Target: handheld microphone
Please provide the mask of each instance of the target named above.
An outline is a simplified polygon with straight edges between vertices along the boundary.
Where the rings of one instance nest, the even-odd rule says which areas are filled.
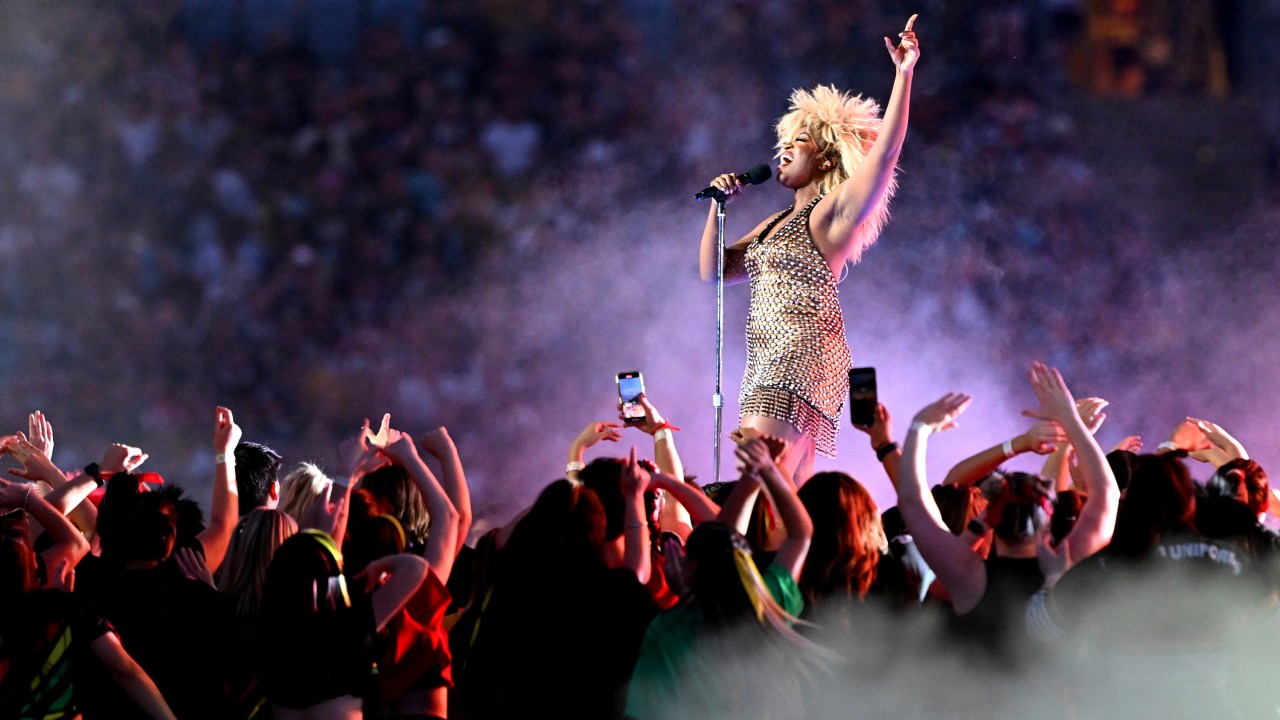
[[[736,174],[736,178],[741,182],[748,185],[755,185],[760,184],[771,178],[772,174],[771,168],[765,164],[759,164],[741,173]],[[721,198],[725,196],[724,192],[714,186],[710,186],[695,194],[695,200],[700,201],[712,198]]]

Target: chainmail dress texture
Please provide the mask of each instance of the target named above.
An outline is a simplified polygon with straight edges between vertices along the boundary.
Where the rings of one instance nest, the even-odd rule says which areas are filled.
[[[781,213],[746,249],[745,264],[750,280],[751,295],[746,337],[747,361],[740,397],[740,415],[757,414],[785,421],[813,439],[817,453],[835,458],[835,440],[839,430],[839,419],[848,390],[848,373],[851,363],[835,277],[810,236],[808,220],[819,196],[802,209],[772,237],[765,240],[776,223],[790,211]]]

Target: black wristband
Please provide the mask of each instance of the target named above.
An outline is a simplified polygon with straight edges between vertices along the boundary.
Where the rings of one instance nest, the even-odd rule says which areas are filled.
[[[970,520],[966,527],[967,530],[975,535],[980,536],[985,535],[988,529],[984,523],[975,518],[975,519]]]
[[[91,463],[84,468],[84,474],[93,478],[97,486],[100,487],[104,486],[105,481],[101,475],[98,463]]]
[[[876,456],[879,461],[883,462],[885,458],[894,451],[899,449],[899,445],[895,441],[890,441],[875,449]]]

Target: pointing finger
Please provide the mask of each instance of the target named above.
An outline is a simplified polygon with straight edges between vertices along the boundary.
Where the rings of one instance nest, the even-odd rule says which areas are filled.
[[[918,17],[918,13],[912,15],[908,20],[905,27],[905,31],[911,31],[913,27],[913,24]]]

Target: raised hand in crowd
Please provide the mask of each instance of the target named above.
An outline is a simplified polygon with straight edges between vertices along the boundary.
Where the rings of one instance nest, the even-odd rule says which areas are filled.
[[[737,461],[740,477],[733,489],[723,503],[717,516],[718,521],[728,525],[740,534],[746,534],[750,520],[750,513],[763,486],[763,480],[758,473],[751,470],[738,457]],[[767,435],[754,428],[738,427],[729,433],[729,437],[738,447],[751,440],[758,440],[764,443],[775,466],[780,473],[790,448],[789,444],[783,439]],[[763,500],[769,502],[768,493]]]
[[[28,434],[31,444],[51,459],[53,455],[54,438],[52,425],[40,410],[36,410],[28,415]]]
[[[416,444],[411,436],[393,428],[386,427],[386,444],[381,451],[394,464],[404,469],[417,486],[423,497],[428,513],[428,533],[423,555],[442,583],[447,582],[458,551],[457,546],[465,539],[458,536],[460,525],[459,513],[437,478],[422,460],[418,453]]]
[[[369,429],[369,420],[366,418],[361,429],[356,437],[346,439],[339,444],[339,453],[343,473],[348,480],[348,485],[353,486],[364,476],[389,463],[389,458],[382,452],[382,448],[369,442],[374,435]]]
[[[242,430],[235,422],[232,411],[219,405],[216,409],[213,433],[213,444],[215,471],[210,521],[206,527],[197,537],[204,549],[207,567],[211,573],[216,573],[222,563],[239,518],[238,498],[239,494],[236,480],[234,451],[242,436]]]
[[[947,589],[955,612],[961,616],[973,609],[986,591],[986,575],[982,559],[972,548],[971,544],[953,534],[943,519],[934,496],[929,492],[925,461],[928,439],[933,433],[957,428],[959,417],[972,401],[971,395],[949,392],[918,412],[904,437],[898,489],[899,508],[904,522],[923,558]]]
[[[1111,452],[1115,452],[1119,451],[1135,453],[1140,452],[1143,446],[1143,442],[1141,436],[1137,435],[1131,435],[1123,438],[1112,448]]]
[[[778,549],[773,562],[787,569],[794,579],[798,579],[813,536],[813,525],[807,511],[797,495],[795,485],[786,478],[778,466],[774,456],[777,443],[771,444],[761,437],[748,437],[739,442],[734,454],[741,466],[743,478],[754,477],[762,484],[778,513],[785,535]]]
[[[20,432],[6,438],[4,444],[0,446],[0,454],[9,454],[21,464],[21,468],[11,468],[7,471],[10,475],[34,482],[43,482],[51,488],[58,488],[67,482],[65,474],[53,464],[47,454],[28,441],[29,440]]]
[[[898,471],[902,454],[901,448],[893,439],[893,431],[892,418],[887,408],[881,403],[877,403],[871,424],[867,426],[854,425],[855,428],[866,433],[869,437],[871,447],[880,461],[891,483],[896,490],[898,482]]]
[[[1187,422],[1191,423],[1202,432],[1204,437],[1208,442],[1208,446],[1189,452],[1189,456],[1201,462],[1209,463],[1216,468],[1220,467],[1233,460],[1241,459],[1245,460],[1249,459],[1249,455],[1242,444],[1220,426],[1210,421],[1188,417]]]
[[[644,416],[632,426],[653,437],[655,454],[654,461],[658,469],[676,478],[684,479],[684,471],[682,462],[676,449],[673,432],[680,429],[668,421],[645,394],[639,396],[639,402],[644,411]]]
[[[150,457],[139,448],[119,443],[112,443],[108,447],[99,463],[99,469],[101,473],[132,472]]]
[[[0,512],[11,510],[25,510],[48,534],[53,544],[40,553],[47,568],[58,568],[63,561],[73,568],[90,550],[89,544],[81,532],[74,527],[71,522],[45,500],[35,482],[24,483],[15,482],[0,478]]]
[[[441,469],[440,483],[458,515],[455,552],[461,551],[469,534],[473,519],[470,493],[460,455],[455,443],[446,427],[441,426],[423,436],[421,443],[424,450],[438,461]]]
[[[98,486],[94,477],[68,481],[65,473],[56,467],[45,452],[30,442],[20,432],[11,437],[8,444],[15,450],[14,457],[22,463],[22,467],[9,469],[9,474],[40,484],[50,489],[45,494],[46,501],[60,513],[65,516],[88,537],[92,537],[96,529],[97,507],[82,501]]]
[[[1072,474],[1073,456],[1072,447],[1069,442],[1061,442],[1047,455],[1041,471],[1042,476],[1051,479],[1057,492],[1062,492],[1072,488]],[[1106,415],[1103,411],[1110,402],[1098,397],[1089,397],[1078,400],[1076,404],[1078,412],[1091,433],[1095,435],[1105,421]]]
[[[628,456],[624,459],[619,482],[624,500],[623,558],[626,567],[633,571],[641,585],[648,583],[652,572],[651,545],[649,525],[645,510],[644,493],[649,489],[651,477],[650,473],[638,459],[636,448],[632,447]]]
[[[603,441],[608,442],[618,442],[621,438],[622,424],[608,421],[593,421],[586,426],[570,444],[566,469],[566,476],[572,480],[577,480],[577,474],[584,466],[585,451]]]
[[[1070,557],[1079,560],[1091,555],[1109,543],[1113,532],[1120,498],[1120,491],[1110,465],[1081,414],[1070,391],[1058,370],[1037,362],[1033,364],[1029,374],[1030,383],[1040,403],[1040,416],[1059,423],[1066,432],[1077,458],[1073,476],[1082,486],[1080,490],[1089,496],[1075,525],[1062,542],[1069,544]]]
[[[1049,455],[1067,442],[1067,437],[1061,425],[1051,420],[1042,420],[1033,425],[1024,432],[998,445],[993,446],[959,462],[950,471],[942,483],[967,485],[981,480],[1000,467],[1002,463],[1018,455],[1030,452],[1039,455]]]
[[[1190,418],[1178,422],[1171,431],[1169,439],[1159,445],[1157,449],[1159,453],[1181,450],[1189,454],[1210,449],[1213,443],[1206,437],[1203,429],[1199,428]]]

